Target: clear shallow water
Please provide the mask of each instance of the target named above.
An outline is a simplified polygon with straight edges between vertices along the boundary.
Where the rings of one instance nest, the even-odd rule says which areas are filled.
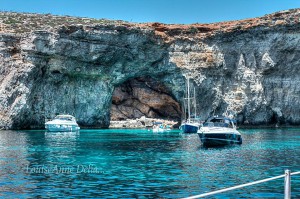
[[[293,172],[300,170],[300,129],[264,129],[240,130],[243,136],[243,144],[239,146],[232,146],[220,148],[202,148],[197,134],[183,134],[178,131],[174,131],[166,133],[155,133],[145,130],[83,130],[78,133],[57,133],[41,131],[0,131],[0,197],[9,198],[34,198],[38,197],[73,198],[180,198],[198,194],[283,174],[285,169],[289,169]],[[212,198],[283,198],[283,178],[278,180],[217,195]],[[300,198],[300,175],[292,176],[292,198]]]

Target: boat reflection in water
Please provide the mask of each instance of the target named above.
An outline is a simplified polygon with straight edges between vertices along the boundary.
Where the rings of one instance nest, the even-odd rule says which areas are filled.
[[[76,131],[80,129],[80,128],[77,123],[75,117],[74,117],[70,115],[57,115],[54,119],[45,123],[45,129],[49,131],[59,132],[63,132]]]
[[[197,132],[204,146],[219,146],[233,144],[242,144],[242,138],[240,133],[236,129],[236,120],[230,118],[224,117],[213,116],[207,120]]]

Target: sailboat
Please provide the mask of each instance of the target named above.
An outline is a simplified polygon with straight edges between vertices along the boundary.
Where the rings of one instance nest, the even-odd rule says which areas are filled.
[[[188,117],[186,121],[182,122],[182,123],[179,129],[183,131],[185,133],[197,133],[198,130],[200,126],[200,124],[196,119],[196,102],[195,87],[194,90],[194,98],[193,96],[194,104],[194,118],[191,118],[191,107],[190,103],[191,103],[190,91],[189,78],[187,78],[187,98],[185,98],[187,101],[187,105]]]

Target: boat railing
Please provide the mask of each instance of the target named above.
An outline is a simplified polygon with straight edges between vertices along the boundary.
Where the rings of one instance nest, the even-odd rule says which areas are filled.
[[[285,174],[274,177],[268,178],[265,179],[252,182],[231,187],[222,189],[215,191],[210,192],[184,198],[182,199],[192,199],[201,198],[214,195],[225,192],[237,189],[262,183],[274,180],[281,178],[284,178],[284,199],[290,199],[291,197],[291,176],[300,174],[300,171],[291,173],[291,171],[289,170],[285,170]]]

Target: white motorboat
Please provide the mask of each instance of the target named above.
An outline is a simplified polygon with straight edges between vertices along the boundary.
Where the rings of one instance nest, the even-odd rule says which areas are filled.
[[[236,120],[225,117],[221,117],[215,116],[208,119],[197,132],[200,138],[203,145],[208,146],[226,145],[231,144],[242,144],[242,138],[240,133],[236,129]]]
[[[163,123],[161,122],[154,122],[153,125],[153,129],[152,127],[153,132],[163,132],[170,131],[171,129],[169,125],[163,125]]]
[[[51,131],[61,132],[68,131],[76,131],[80,129],[80,128],[77,123],[75,117],[74,117],[70,115],[57,115],[54,119],[45,123],[45,126],[46,130]]]

